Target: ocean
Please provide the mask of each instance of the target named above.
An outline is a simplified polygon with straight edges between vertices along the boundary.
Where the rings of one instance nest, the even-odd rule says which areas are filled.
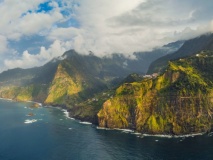
[[[180,137],[176,138],[148,136],[142,136],[127,130],[110,130],[99,128],[89,123],[83,122],[83,123],[67,117],[67,112],[58,108],[49,107],[31,108],[32,103],[16,102],[5,100],[0,100],[0,160],[153,160],[213,160],[213,138],[211,134],[208,134],[189,137]]]

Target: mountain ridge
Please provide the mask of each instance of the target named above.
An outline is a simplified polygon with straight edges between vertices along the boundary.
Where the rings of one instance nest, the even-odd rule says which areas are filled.
[[[147,74],[151,74],[155,72],[158,72],[163,71],[166,66],[168,62],[168,61],[193,55],[194,54],[203,50],[213,50],[213,34],[211,33],[207,33],[209,34],[202,35],[198,37],[185,41],[183,45],[175,52],[164,56],[156,60],[151,63],[147,72]]]
[[[106,92],[110,89],[122,82],[123,78],[134,72],[137,72],[143,70],[139,61],[136,65],[138,67],[130,67],[129,62],[135,65],[136,59],[132,62],[121,55],[117,54],[112,55],[112,57],[106,57],[100,58],[91,53],[90,55],[82,55],[73,50],[65,52],[62,56],[53,59],[43,66],[27,69],[22,69],[18,68],[5,71],[0,74],[0,97],[7,98],[19,101],[37,101],[49,105],[65,107],[73,113],[73,116],[78,117],[84,119],[86,114],[85,107],[89,113],[93,114],[87,116],[88,120],[93,118],[97,122],[97,114],[98,110],[94,108],[95,112],[91,110],[91,105],[83,101],[91,101],[91,104],[100,104],[102,100],[99,99],[105,99],[109,96],[102,96],[102,92]],[[91,99],[93,96],[102,97],[100,98],[95,98],[95,101]],[[105,95],[111,95],[111,92]],[[137,53],[138,57],[141,53]]]
[[[107,57],[101,58],[92,54],[88,55],[79,55],[76,51],[72,50],[66,52],[60,57],[55,58],[44,66],[27,70],[23,70],[26,73],[11,74],[18,70],[19,72],[23,69],[16,69],[0,74],[0,97],[4,98],[8,98],[19,101],[36,101],[44,103],[47,105],[60,106],[67,109],[70,116],[84,121],[86,120],[103,127],[116,128],[128,128],[136,130],[139,132],[157,134],[182,134],[195,133],[203,131],[207,131],[211,129],[211,123],[212,110],[211,106],[200,108],[196,101],[180,103],[186,108],[180,112],[185,116],[180,117],[179,112],[175,112],[175,104],[179,103],[178,98],[182,96],[196,96],[201,98],[200,103],[210,102],[205,96],[213,94],[207,90],[212,90],[212,63],[212,51],[201,51],[198,53],[199,47],[195,46],[189,53],[196,50],[191,57],[187,54],[187,56],[181,57],[176,60],[170,59],[166,69],[150,78],[144,77],[137,71],[141,71],[142,61],[144,54],[135,53],[138,61],[134,60],[128,60],[123,56],[115,53],[111,58]],[[189,48],[194,41],[202,41],[203,43],[201,48],[205,45],[211,48],[211,38],[209,38],[209,42],[204,42],[200,36],[195,40],[187,41],[176,53],[181,53],[184,47]],[[184,113],[190,112],[193,108],[193,116]],[[198,123],[196,117],[202,117]],[[182,119],[184,123],[181,122],[177,119]],[[154,51],[160,51],[164,52],[164,49]],[[155,108],[156,104],[161,108]],[[191,94],[186,94],[189,90]],[[172,98],[171,93],[175,93]],[[192,128],[194,129],[187,129],[187,127]],[[201,109],[204,111],[202,115]]]
[[[201,52],[197,55],[169,62],[165,72],[155,78],[147,78],[138,82],[125,83],[116,89],[116,92],[113,98],[108,99],[103,105],[102,109],[98,113],[99,124],[101,127],[114,128],[133,129],[141,133],[158,134],[170,134],[175,135],[196,133],[212,131],[213,127],[213,80],[213,51],[206,51],[205,52]]]

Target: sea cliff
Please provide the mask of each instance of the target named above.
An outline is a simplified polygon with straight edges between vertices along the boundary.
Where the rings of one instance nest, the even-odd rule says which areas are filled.
[[[213,56],[212,52],[204,51],[193,56],[169,62],[169,64],[164,72],[155,78],[146,78],[140,82],[126,83],[122,84],[116,91],[114,97],[109,99],[103,104],[103,108],[99,111],[98,115],[99,125],[102,127],[115,128],[134,129],[139,132],[154,134],[176,134],[176,135],[202,132],[206,132],[211,130],[213,126],[213,118],[212,120],[213,112],[213,70]]]

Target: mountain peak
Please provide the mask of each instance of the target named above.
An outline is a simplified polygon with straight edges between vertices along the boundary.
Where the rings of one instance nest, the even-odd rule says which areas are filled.
[[[78,53],[73,49],[70,50],[65,52],[62,56],[63,57],[70,57],[79,55],[79,53]]]

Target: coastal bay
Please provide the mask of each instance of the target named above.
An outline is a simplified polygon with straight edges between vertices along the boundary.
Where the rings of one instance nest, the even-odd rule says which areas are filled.
[[[30,108],[31,103],[21,102],[15,102],[7,100],[0,100],[0,142],[0,160],[13,159],[81,159],[104,159],[108,160],[121,159],[167,159],[212,159],[213,155],[211,154],[213,147],[212,148],[213,137],[209,134],[185,137],[173,137],[143,136],[122,130],[110,130],[97,127],[88,123],[79,123],[80,121],[68,118],[65,111],[58,108],[46,107],[34,108]],[[26,115],[31,111],[34,115],[30,117]],[[29,123],[25,123],[27,119]]]

